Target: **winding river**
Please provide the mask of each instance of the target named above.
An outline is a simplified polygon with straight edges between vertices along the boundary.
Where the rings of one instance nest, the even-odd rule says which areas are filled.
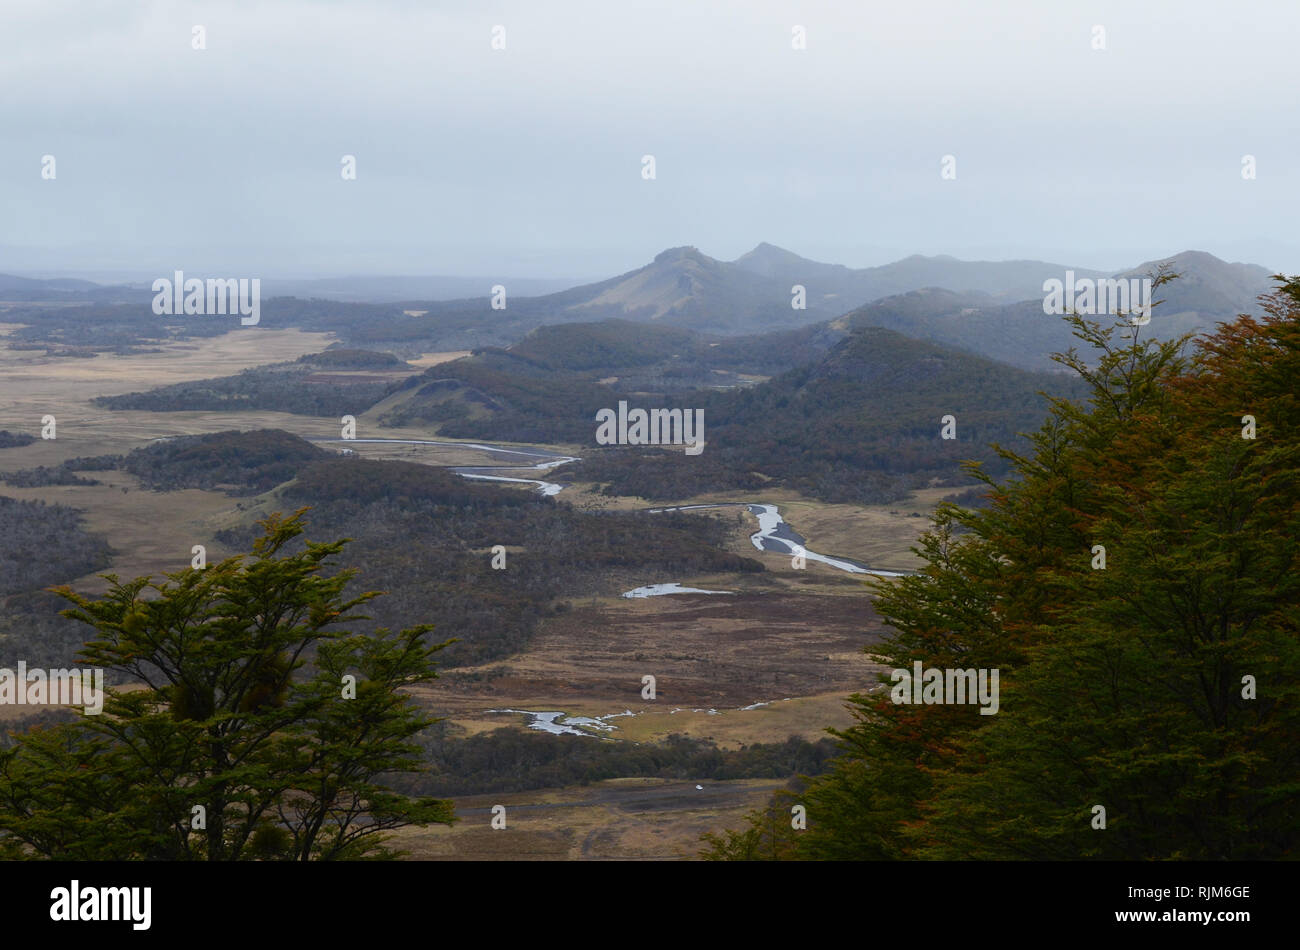
[[[520,473],[541,473],[581,459],[535,448],[508,447],[484,443],[391,439],[311,439],[315,443],[338,444],[378,444],[427,446],[445,448],[473,449],[497,455],[537,459],[535,463],[488,466],[451,466],[452,470],[465,478],[534,485],[542,495],[554,496],[563,490],[565,485],[534,478],[520,477]],[[743,507],[758,518],[759,529],[750,539],[757,550],[792,555],[801,553],[806,560],[816,561],[852,574],[867,574],[883,577],[901,577],[913,572],[876,569],[850,558],[826,556],[808,549],[805,540],[781,516],[778,505],[759,502],[736,502],[732,503],[704,504],[644,509],[650,513]],[[654,596],[664,594],[697,592],[691,589],[669,584],[639,588],[624,595],[628,597]],[[718,591],[697,591],[701,593],[731,593]]]
[[[864,574],[886,577],[901,577],[911,573],[872,568],[852,559],[840,557],[831,557],[814,552],[806,547],[806,539],[794,531],[781,515],[776,505],[765,503],[738,503],[694,505],[647,509],[649,513],[723,508],[730,507],[744,507],[759,520],[759,531],[750,536],[751,542],[757,550],[793,555],[800,553],[805,559],[820,562],[849,573]]]
[[[496,466],[453,466],[452,470],[466,478],[535,485],[542,495],[552,496],[558,494],[565,486],[537,479],[517,477],[520,472],[542,472],[580,459],[537,449],[519,449],[487,444],[425,440],[372,439],[312,439],[311,442],[338,444],[348,443],[367,444],[416,445],[450,448],[473,449],[495,454],[542,459],[534,464],[520,464]],[[515,476],[500,475],[501,472],[513,472]]]

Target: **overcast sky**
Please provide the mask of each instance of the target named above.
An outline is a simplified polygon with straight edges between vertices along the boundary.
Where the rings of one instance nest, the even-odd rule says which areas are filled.
[[[111,1],[3,0],[0,4],[0,272],[119,270],[300,277],[363,273],[594,277],[629,271],[667,247],[687,244],[729,260],[764,240],[819,260],[865,267],[919,252],[977,259],[1034,258],[1110,270],[1191,248],[1300,273],[1299,3],[1291,2],[989,0],[814,3],[758,0],[464,0]],[[356,156],[356,181],[341,178],[342,156]],[[944,155],[956,157],[956,180],[940,178]],[[656,180],[642,179],[642,155],[655,156]],[[807,49],[792,50],[793,26],[806,27]],[[194,25],[206,27],[206,50],[192,49]],[[1244,155],[1255,156],[1257,179],[1242,179]],[[55,179],[41,179],[44,155],[55,156]],[[505,51],[490,48],[497,24],[505,26]],[[1094,26],[1104,26],[1106,50],[1094,50]]]

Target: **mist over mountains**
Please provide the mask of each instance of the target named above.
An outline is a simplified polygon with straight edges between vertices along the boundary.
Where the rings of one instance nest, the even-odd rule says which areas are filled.
[[[734,265],[783,283],[802,283],[817,290],[820,299],[833,308],[833,301],[870,300],[927,287],[938,287],[961,292],[986,294],[997,300],[1009,301],[1025,299],[1041,294],[1042,281],[1059,275],[1064,268],[1060,265],[1038,261],[965,261],[946,255],[929,257],[914,255],[886,265],[858,269],[813,261],[767,243],[762,243],[735,261]],[[1087,277],[1105,276],[1102,271],[1074,267],[1076,274]]]
[[[810,260],[766,242],[733,261],[719,261],[690,246],[666,249],[643,267],[602,281],[541,293],[561,281],[455,278],[341,278],[311,281],[268,280],[261,289],[266,301],[264,325],[334,332],[348,345],[414,352],[510,345],[540,326],[618,320],[678,327],[720,337],[777,332],[824,324],[833,335],[873,325],[1035,370],[1055,368],[1048,354],[1068,348],[1072,340],[1063,322],[1043,312],[1043,282],[1073,271],[1076,278],[1146,277],[1161,261],[1146,261],[1116,275],[1035,260],[990,262],[915,255],[883,266],[857,269]],[[160,318],[151,312],[152,291],[141,285],[100,285],[68,278],[46,280],[0,275],[0,314],[9,322],[28,324],[14,335],[26,345],[122,347],[138,342],[220,332],[212,317]],[[1225,262],[1206,252],[1187,250],[1165,259],[1181,277],[1164,288],[1151,332],[1163,338],[1204,330],[1253,308],[1257,296],[1270,291],[1269,270],[1254,264]],[[471,286],[481,287],[482,295],[437,299],[437,293],[462,293]]]
[[[913,337],[934,341],[1033,370],[1055,369],[1050,353],[1066,351],[1074,342],[1068,326],[1058,317],[1043,313],[1042,297],[997,305],[978,295],[928,288],[873,301],[832,323],[833,328],[850,330],[871,326],[888,328]],[[1184,251],[1168,259],[1179,278],[1158,289],[1155,299],[1160,302],[1144,332],[1159,339],[1172,339],[1184,334],[1211,330],[1218,323],[1255,310],[1256,297],[1273,289],[1268,270],[1251,264],[1228,263],[1204,252]],[[1140,279],[1154,272],[1160,261],[1150,261],[1115,276]],[[1076,270],[1076,277],[1089,276]]]

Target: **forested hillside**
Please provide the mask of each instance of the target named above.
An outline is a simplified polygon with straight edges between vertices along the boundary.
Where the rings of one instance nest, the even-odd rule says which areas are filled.
[[[997,472],[1003,464],[987,443],[1015,444],[1019,434],[1037,426],[1044,408],[1039,390],[1065,396],[1080,392],[1076,385],[1063,377],[1029,373],[955,350],[914,341],[887,330],[869,328],[850,335],[821,360],[746,389],[693,394],[668,404],[704,408],[706,449],[697,458],[658,449],[612,448],[588,453],[568,473],[606,484],[611,492],[666,500],[724,486],[753,487],[762,478],[822,500],[874,503],[903,498],[910,490],[928,484],[963,485],[960,460],[981,459]],[[955,439],[942,439],[942,418],[955,417]]]
[[[122,469],[140,478],[144,486],[159,490],[191,488],[224,490],[233,495],[250,495],[263,492],[294,477],[307,463],[333,455],[289,433],[278,430],[257,430],[246,432],[227,431],[197,436],[179,437],[156,442],[128,454],[120,464]]]
[[[613,347],[601,340],[563,361],[546,346],[524,342],[507,350],[482,350],[470,358],[439,366],[407,384],[413,396],[395,401],[382,419],[390,424],[434,423],[444,437],[590,445],[566,475],[603,484],[610,492],[667,501],[707,491],[754,487],[768,480],[827,501],[881,502],[902,497],[911,489],[928,483],[963,484],[959,460],[980,458],[998,472],[1002,463],[988,442],[1010,443],[1039,423],[1044,409],[1039,390],[1067,396],[1081,391],[1076,382],[1060,375],[1030,373],[956,350],[912,340],[891,331],[868,327],[841,338],[807,335],[800,356],[810,361],[765,381],[723,390],[676,391],[666,387],[627,392],[614,382],[592,378],[611,369],[579,372],[567,368],[602,357],[650,362],[655,348]],[[704,409],[706,449],[698,456],[651,448],[595,446],[595,414],[623,399],[640,408]],[[956,417],[955,439],[941,439],[942,417]],[[723,350],[723,360],[740,360],[754,343],[742,343],[740,352]],[[684,337],[680,362],[689,366],[692,355]],[[536,334],[540,344],[548,343],[553,330]]]

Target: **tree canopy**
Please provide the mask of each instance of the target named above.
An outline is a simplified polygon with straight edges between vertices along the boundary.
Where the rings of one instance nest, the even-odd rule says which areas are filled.
[[[345,625],[365,618],[356,611],[380,592],[344,595],[354,570],[325,571],[347,542],[293,543],[304,531],[303,508],[290,517],[270,516],[251,554],[172,574],[156,585],[148,576],[125,582],[110,574],[107,595],[92,600],[64,587],[56,591],[74,605],[63,614],[90,625],[96,634],[79,656],[84,665],[105,670],[123,684],[109,690],[102,713],[27,733],[0,754],[0,854],[7,858],[225,860],[329,860],[393,856],[383,842],[399,826],[454,822],[450,802],[395,794],[383,777],[421,768],[416,734],[433,722],[403,689],[436,678],[433,656],[447,644],[430,642],[431,624],[354,636]]]

